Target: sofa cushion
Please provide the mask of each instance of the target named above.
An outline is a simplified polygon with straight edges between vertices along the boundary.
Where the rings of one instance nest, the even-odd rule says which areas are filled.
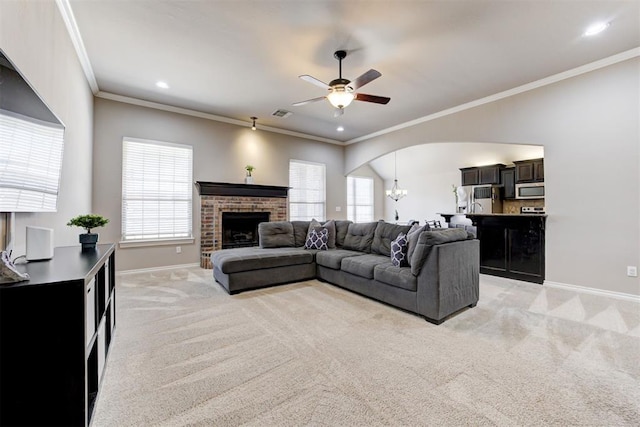
[[[259,243],[261,248],[295,247],[294,231],[291,222],[285,221],[281,221],[279,222],[263,222],[258,224]]]
[[[328,231],[328,240],[327,244],[329,249],[335,249],[336,245],[335,240],[336,242],[336,235],[335,222],[332,220],[326,221],[325,223],[321,223],[313,218],[308,227],[307,241],[311,235],[312,230],[315,229],[326,228]]]
[[[405,234],[410,230],[411,226],[393,224],[380,220],[377,225],[374,233],[374,237],[371,246],[371,253],[379,254],[383,255],[390,256],[390,250],[391,242],[401,233]]]
[[[215,251],[211,254],[211,260],[212,264],[226,274],[277,267],[309,263],[314,262],[314,252],[305,250],[301,248],[275,248],[265,249],[255,247],[251,248],[245,248],[227,249]]]
[[[321,251],[316,254],[316,263],[321,266],[333,269],[334,270],[339,270],[341,267],[342,258],[343,259],[348,257],[359,256],[363,254],[360,252],[353,251],[341,249],[334,249],[336,250]]]
[[[463,229],[457,228],[448,228],[446,229],[434,229],[430,231],[425,231],[420,234],[416,248],[411,259],[411,270],[413,274],[417,276],[420,272],[424,262],[434,245],[449,243],[462,240],[473,239],[472,235]]]
[[[352,221],[346,220],[335,220],[336,234],[336,247],[342,247],[348,230],[349,225],[352,224]]]
[[[301,247],[305,245],[306,240],[310,223],[310,221],[291,221],[293,227],[294,233],[294,247]]]
[[[385,263],[391,264],[388,256],[386,256],[375,254],[366,254],[357,256],[344,258],[341,263],[341,270],[355,275],[369,279],[374,279],[374,269],[377,265]]]
[[[377,222],[371,222],[369,223],[353,223],[348,226],[348,228],[343,245],[343,249],[352,250],[367,253],[371,253],[371,246],[376,228],[378,224]]]
[[[389,263],[384,263],[377,265],[374,269],[374,280],[393,286],[411,291],[417,291],[417,278],[411,273],[411,269],[408,267],[398,267],[394,266]]]
[[[428,231],[431,227],[427,224],[421,226],[418,224],[414,224],[411,228],[407,234],[407,238],[408,242],[407,247],[407,263],[410,267],[411,263],[411,258],[416,248],[419,236],[422,231]]]
[[[390,256],[392,265],[397,267],[408,266],[407,257],[407,238],[404,233],[400,233],[395,240],[391,241],[391,252]]]
[[[328,229],[324,227],[315,227],[310,231],[305,244],[305,249],[329,250],[327,245],[329,233]]]

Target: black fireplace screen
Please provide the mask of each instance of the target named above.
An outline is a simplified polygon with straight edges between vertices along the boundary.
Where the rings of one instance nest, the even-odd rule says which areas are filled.
[[[262,222],[269,222],[269,212],[222,212],[222,249],[232,248],[258,246],[259,242],[258,235],[258,224]]]

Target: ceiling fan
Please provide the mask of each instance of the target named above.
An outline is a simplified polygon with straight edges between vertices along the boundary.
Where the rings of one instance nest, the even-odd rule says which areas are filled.
[[[343,50],[339,50],[334,53],[334,57],[339,60],[339,77],[327,84],[309,75],[300,75],[299,78],[303,80],[328,90],[328,95],[294,103],[293,106],[299,106],[327,99],[336,109],[336,116],[344,114],[344,110],[353,100],[383,104],[387,104],[391,98],[359,93],[354,92],[359,88],[382,76],[377,70],[371,69],[352,81],[342,78],[342,60],[347,56],[347,52]]]

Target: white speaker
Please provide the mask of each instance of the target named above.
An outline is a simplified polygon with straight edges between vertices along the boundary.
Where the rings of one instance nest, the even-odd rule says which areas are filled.
[[[54,251],[53,246],[53,229],[31,226],[26,226],[26,258],[28,261],[47,260],[53,258]]]

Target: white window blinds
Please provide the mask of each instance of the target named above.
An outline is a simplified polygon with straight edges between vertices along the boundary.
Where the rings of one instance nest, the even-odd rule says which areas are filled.
[[[326,197],[325,184],[325,165],[316,163],[305,162],[296,160],[290,160],[289,169],[289,186],[291,187],[289,191],[289,214],[290,220],[308,220],[315,219],[321,221],[325,221],[325,201]]]
[[[349,176],[347,179],[347,218],[354,222],[370,222],[374,221],[374,184],[372,178],[364,177],[353,177]]]
[[[60,125],[38,120],[12,112],[0,109],[0,212],[55,212],[62,164],[64,128]]]
[[[143,140],[123,138],[122,217],[122,241],[143,240],[155,240],[192,237],[192,147],[185,145]]]

